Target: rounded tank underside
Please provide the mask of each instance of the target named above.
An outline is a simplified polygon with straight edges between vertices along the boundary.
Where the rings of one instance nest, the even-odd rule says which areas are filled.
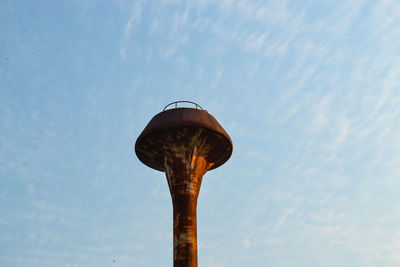
[[[231,157],[233,146],[229,136],[212,115],[207,112],[208,111],[189,108],[177,108],[164,111],[154,116],[138,138],[135,145],[135,151],[139,159],[146,165],[160,171],[165,171],[164,167],[165,159],[176,155],[192,151],[196,148],[196,153],[200,156],[205,158],[209,163],[214,163],[211,170],[225,163]]]

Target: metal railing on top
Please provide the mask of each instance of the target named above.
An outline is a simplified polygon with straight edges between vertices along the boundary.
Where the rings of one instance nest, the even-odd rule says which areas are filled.
[[[174,102],[173,102],[164,107],[163,111],[165,111],[167,108],[168,107],[172,105],[175,105],[175,108],[178,108],[178,103],[189,103],[195,105],[196,109],[200,108],[198,109],[203,110],[203,108],[198,104],[194,102],[190,101],[176,101]]]

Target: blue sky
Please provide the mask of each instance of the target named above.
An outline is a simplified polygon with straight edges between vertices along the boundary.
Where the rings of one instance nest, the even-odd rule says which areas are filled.
[[[198,103],[216,118],[230,135],[234,144],[234,154],[226,164],[204,175],[198,206],[199,266],[400,266],[400,1],[228,1],[21,1],[1,0],[0,8],[0,266],[172,266],[172,206],[165,175],[144,166],[134,155],[134,142],[149,120],[167,104],[176,100],[190,100]]]

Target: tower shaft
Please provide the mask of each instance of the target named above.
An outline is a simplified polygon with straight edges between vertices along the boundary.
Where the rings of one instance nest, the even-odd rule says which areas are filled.
[[[206,159],[197,154],[197,146],[184,152],[180,152],[168,153],[164,160],[164,165],[167,179],[172,199],[173,207],[173,251],[174,267],[197,267],[197,201],[203,176],[208,170],[212,167],[213,163],[207,163]]]

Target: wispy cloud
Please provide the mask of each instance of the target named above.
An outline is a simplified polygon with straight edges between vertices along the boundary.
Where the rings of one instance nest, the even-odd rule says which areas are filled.
[[[143,4],[147,1],[135,1],[132,11],[128,20],[124,28],[124,34],[126,37],[130,37],[133,27],[137,27],[141,22],[142,18],[142,14]]]
[[[274,228],[275,231],[279,230],[284,224],[285,222],[288,218],[295,210],[294,208],[290,208],[288,209],[287,209],[283,211],[281,216],[276,224]]]

